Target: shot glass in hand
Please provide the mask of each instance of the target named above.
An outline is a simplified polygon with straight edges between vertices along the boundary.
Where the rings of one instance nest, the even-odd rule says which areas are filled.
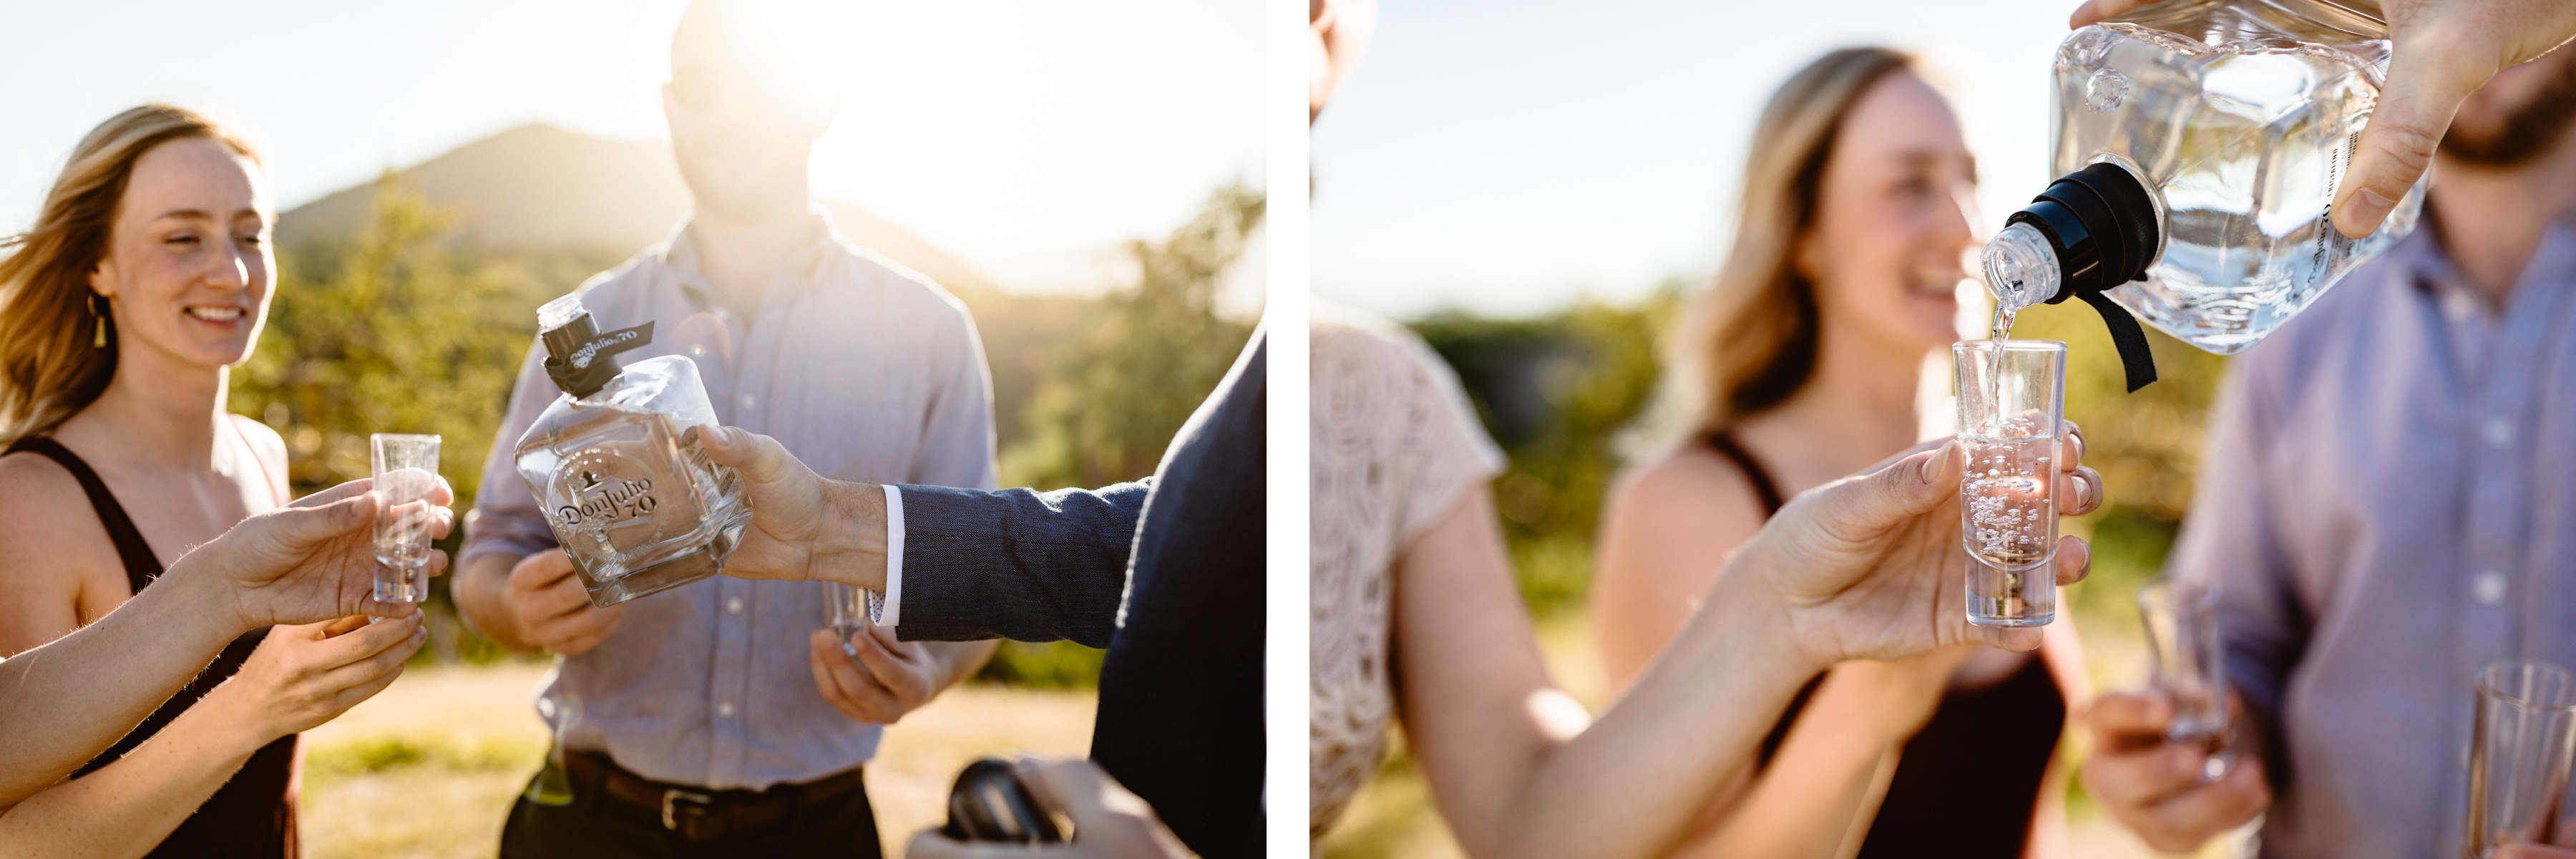
[[[2233,757],[2228,748],[2229,717],[2227,691],[2215,617],[2215,588],[2201,582],[2164,579],[2141,586],[2137,598],[2151,659],[2150,684],[2164,692],[2173,703],[2173,717],[2165,735],[2170,742],[2194,746],[2207,755],[2202,774],[2203,781],[2213,781],[2224,774]]]
[[[878,593],[854,585],[826,580],[822,585],[825,593],[827,628],[831,630],[847,654],[854,656],[856,648],[850,642],[852,636],[882,618],[882,597]]]
[[[378,433],[370,436],[373,488],[382,496],[385,506],[374,527],[374,553],[380,564],[374,583],[374,598],[379,601],[424,601],[428,592],[428,571],[432,556],[429,531],[435,517],[427,496],[437,487],[440,436]]]
[[[2055,603],[2053,556],[2058,536],[2057,508],[2053,494],[2062,428],[2065,343],[2039,340],[1971,340],[1953,344],[1958,436],[1966,461],[1961,488],[1963,539],[1966,552],[1967,619],[1980,626],[2022,627],[2043,625],[2053,620]]]
[[[2563,667],[2537,660],[2500,660],[2485,667],[2475,680],[2476,696],[2469,764],[2467,843],[2462,854],[2469,859],[2487,859],[2502,845],[2522,843],[2549,844],[2560,839],[2564,800],[2576,762],[2576,677]]]

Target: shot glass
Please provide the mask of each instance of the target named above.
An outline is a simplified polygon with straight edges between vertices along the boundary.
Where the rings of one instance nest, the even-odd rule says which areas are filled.
[[[2037,627],[2053,620],[2055,604],[2053,557],[2058,535],[2057,508],[2054,497],[2062,422],[2066,343],[2040,340],[1969,340],[1953,344],[1958,436],[1966,461],[1961,487],[1963,542],[1966,551],[1967,620],[1978,626]]]
[[[2141,586],[2136,596],[2151,659],[2150,684],[2166,693],[2174,704],[2174,715],[2166,734],[2169,742],[2194,746],[2207,755],[2201,776],[2207,782],[2222,776],[2233,756],[2228,747],[2229,725],[2227,690],[2215,616],[2216,589],[2202,582],[2164,579]]]
[[[2466,859],[2486,859],[2502,844],[2547,843],[2557,839],[2561,809],[2576,756],[2576,675],[2554,664],[2533,660],[2501,660],[2488,665],[2477,675],[2475,714],[2469,764],[2467,839],[2463,854]]]
[[[831,581],[823,581],[827,628],[831,630],[845,651],[854,657],[856,648],[851,643],[851,636],[882,618],[882,595],[855,585]]]
[[[437,485],[440,436],[378,433],[370,437],[373,488],[384,498],[385,509],[375,522],[373,538],[374,554],[380,565],[374,579],[374,599],[385,602],[426,600],[428,590],[428,570],[432,555],[429,533],[434,511],[427,498]]]

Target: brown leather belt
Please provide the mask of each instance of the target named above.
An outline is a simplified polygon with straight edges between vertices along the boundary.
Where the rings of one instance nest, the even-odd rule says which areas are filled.
[[[766,790],[715,790],[648,780],[618,766],[604,754],[566,749],[563,754],[566,772],[579,793],[609,798],[630,811],[638,811],[687,841],[700,842],[786,823],[801,805],[823,803],[863,788],[862,768],[856,768],[811,782],[776,785]]]

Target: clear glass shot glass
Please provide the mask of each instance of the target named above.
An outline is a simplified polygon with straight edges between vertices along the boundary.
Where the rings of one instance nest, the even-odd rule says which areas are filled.
[[[374,599],[385,602],[426,600],[428,592],[428,571],[432,556],[429,533],[435,512],[427,497],[438,486],[439,435],[377,433],[370,438],[373,487],[384,499],[385,509],[375,522],[373,540],[375,556],[379,563],[374,582]]]
[[[1966,460],[1961,488],[1963,544],[1967,552],[1967,620],[1980,626],[2023,627],[2043,625],[2053,620],[2056,598],[2052,563],[2058,536],[2057,506],[2054,494],[2062,428],[2066,343],[2040,340],[1968,340],[1953,344],[1958,436]]]
[[[832,581],[823,581],[827,628],[832,631],[846,653],[855,656],[855,647],[851,642],[851,636],[882,618],[882,595],[855,585]]]
[[[2563,803],[2576,757],[2576,677],[2563,667],[2537,660],[2501,660],[2487,665],[2477,676],[2475,713],[2469,763],[2467,839],[2462,855],[2468,859],[2486,859],[2502,844],[2551,842],[2558,838]]]
[[[2169,742],[2197,747],[2207,756],[2202,771],[2203,781],[2212,781],[2224,774],[2230,762],[2228,692],[2215,614],[2216,588],[2198,581],[2162,579],[2143,585],[2136,594],[2151,659],[2150,684],[2166,693],[2175,707],[2166,735]]]

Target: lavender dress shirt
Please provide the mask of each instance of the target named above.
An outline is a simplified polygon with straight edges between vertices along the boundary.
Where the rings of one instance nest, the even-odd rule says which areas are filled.
[[[2474,673],[2492,660],[2528,656],[2576,666],[2576,412],[2576,217],[2552,223],[2503,309],[2491,309],[2452,269],[2429,223],[2328,293],[2300,317],[2238,359],[2209,429],[2197,499],[2168,566],[2171,574],[2215,581],[2229,677],[2268,734],[2276,799],[2260,833],[2263,856],[2355,858],[2457,856],[2464,835]]]
[[[834,479],[992,488],[995,482],[989,373],[976,331],[963,305],[926,278],[840,240],[818,214],[810,242],[767,292],[750,320],[725,307],[700,273],[687,228],[583,285],[585,304],[603,330],[656,321],[655,342],[621,356],[626,362],[683,353],[697,363],[719,421],[773,437],[819,474]],[[573,693],[578,717],[559,727],[569,748],[607,753],[626,769],[655,780],[720,789],[752,789],[816,779],[855,767],[872,758],[882,727],[851,721],[823,700],[812,679],[807,635],[825,624],[821,582],[747,581],[721,575],[626,603],[621,625],[593,651],[560,660],[540,694]],[[556,547],[529,487],[513,466],[512,450],[533,419],[560,394],[541,369],[542,349],[531,349],[482,475],[459,566],[489,552],[520,556]]]

